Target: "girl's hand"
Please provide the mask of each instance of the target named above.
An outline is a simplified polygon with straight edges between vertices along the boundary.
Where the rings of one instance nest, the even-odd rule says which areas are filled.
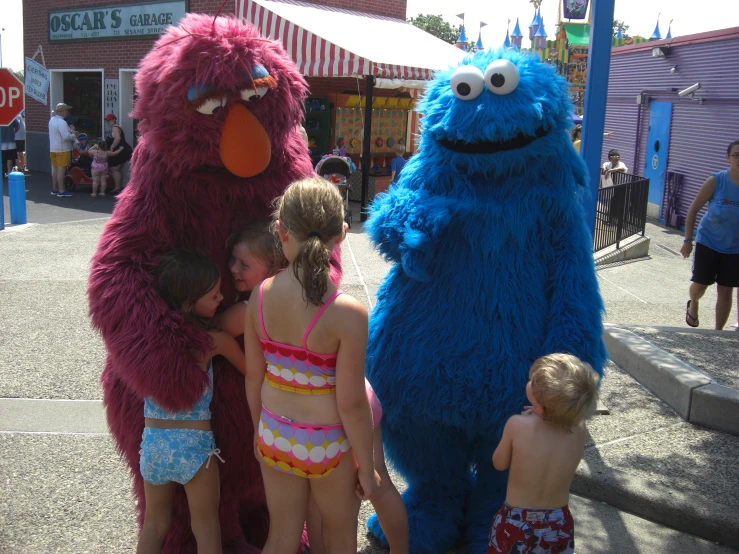
[[[381,481],[379,474],[374,469],[370,472],[364,472],[360,469],[358,476],[358,482],[356,488],[356,493],[360,500],[369,500],[374,493],[379,489]]]
[[[684,258],[689,258],[691,254],[693,249],[693,245],[692,242],[684,242],[680,250],[680,252]]]
[[[534,410],[533,406],[527,405],[529,406],[524,406],[524,411],[520,414],[525,415],[530,415],[534,413],[535,413]]]

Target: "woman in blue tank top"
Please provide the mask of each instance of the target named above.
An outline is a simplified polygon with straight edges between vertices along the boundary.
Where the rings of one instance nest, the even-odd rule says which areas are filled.
[[[211,357],[222,354],[244,374],[245,368],[244,354],[232,336],[214,327],[212,320],[223,298],[220,292],[220,272],[216,264],[200,252],[192,250],[177,250],[161,258],[155,276],[156,290],[170,309],[181,312],[183,317],[209,332],[212,344],[211,353],[200,363],[200,369],[208,375],[201,398],[191,408],[174,412],[159,404],[155,397],[144,398],[145,426],[143,430],[140,453],[140,471],[143,479],[146,504],[144,520],[139,537],[137,553],[160,552],[167,535],[171,516],[173,497],[176,484],[183,485],[187,496],[192,530],[196,540],[199,552],[222,552],[218,513],[219,501],[219,471],[216,463],[210,464],[213,455],[223,462],[212,433],[210,405],[213,395],[213,369]],[[177,387],[178,382],[172,382],[170,386]]]
[[[717,286],[716,319],[715,328],[719,330],[725,326],[731,310],[733,288],[739,287],[739,140],[731,143],[727,150],[727,159],[730,165],[729,169],[713,174],[704,184],[689,208],[686,219],[684,243],[680,252],[685,258],[689,257],[693,249],[693,232],[697,214],[707,202],[708,208],[698,227],[691,285],[689,291],[690,298],[686,308],[686,323],[692,327],[699,327],[698,313],[700,300],[709,286],[715,282]]]

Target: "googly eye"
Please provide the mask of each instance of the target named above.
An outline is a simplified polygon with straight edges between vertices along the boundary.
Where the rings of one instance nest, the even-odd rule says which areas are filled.
[[[265,96],[269,90],[269,88],[265,86],[266,87],[248,87],[241,90],[241,96],[242,100],[249,102],[257,100]]]
[[[520,78],[518,68],[510,61],[501,59],[493,62],[486,68],[484,78],[485,84],[489,91],[497,95],[505,95],[509,94],[515,90],[519,82]]]
[[[471,100],[477,98],[484,91],[484,77],[482,71],[473,65],[463,65],[455,70],[452,75],[450,82],[452,90],[455,96],[461,100]]]
[[[217,98],[211,98],[206,100],[198,106],[197,111],[203,114],[208,115],[215,115],[226,103],[227,99],[225,96],[219,99]]]

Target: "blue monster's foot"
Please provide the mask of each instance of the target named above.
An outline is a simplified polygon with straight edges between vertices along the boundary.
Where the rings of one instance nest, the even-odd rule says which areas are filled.
[[[460,540],[464,518],[462,510],[466,486],[460,482],[458,491],[423,489],[412,487],[401,495],[408,511],[409,529],[409,550],[415,554],[441,554],[456,546]]]
[[[381,544],[384,548],[388,548],[389,544],[385,535],[380,525],[379,520],[376,514],[372,514],[369,518],[366,525],[368,530],[379,540]]]
[[[491,523],[496,513],[500,508],[505,496],[507,481],[507,472],[496,471],[489,462],[493,449],[489,442],[487,448],[481,447],[477,455],[477,472],[466,505],[465,535],[468,554],[487,554]]]
[[[488,547],[490,532],[490,528],[495,512],[488,518],[482,517],[477,521],[473,523],[469,523],[466,530],[467,550],[467,554],[486,554],[488,551]]]

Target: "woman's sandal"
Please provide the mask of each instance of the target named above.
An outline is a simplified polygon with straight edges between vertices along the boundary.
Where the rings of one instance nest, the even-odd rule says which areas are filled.
[[[699,326],[699,322],[698,317],[694,317],[690,315],[689,310],[691,302],[692,301],[688,300],[686,308],[686,324],[691,327],[695,327],[694,328]],[[692,319],[693,323],[690,323]]]

